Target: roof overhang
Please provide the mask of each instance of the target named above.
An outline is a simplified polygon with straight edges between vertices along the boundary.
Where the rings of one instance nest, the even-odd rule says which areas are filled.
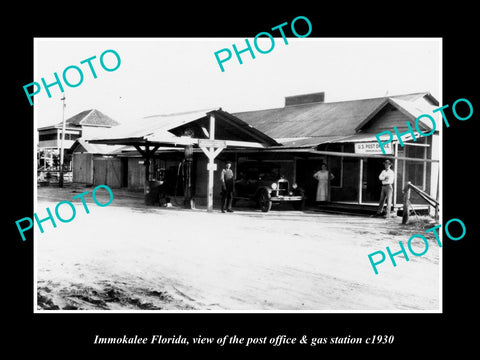
[[[318,137],[304,138],[295,139],[285,142],[280,146],[272,146],[267,149],[301,149],[299,148],[308,149],[313,149],[323,144],[336,143],[350,143],[373,142],[377,142],[377,135],[381,142],[387,142],[390,140],[394,143],[398,143],[398,139],[395,135],[391,140],[390,135],[386,134],[358,133],[360,134],[343,135],[345,136],[334,135]],[[413,140],[413,136],[410,134],[404,134],[406,135],[401,137],[403,142]],[[417,132],[414,132],[415,138],[417,139],[423,136]]]
[[[201,137],[191,137],[175,135],[174,132],[179,134],[182,128],[191,124],[201,121],[205,122],[210,115],[215,115],[216,126],[227,128],[232,132],[242,134],[242,140],[236,139],[216,139],[226,141],[227,147],[248,148],[264,148],[271,145],[279,145],[276,141],[253,127],[242,120],[225,111],[220,109],[216,110],[159,116],[157,125],[154,118],[151,122],[149,126],[143,128],[130,124],[124,127],[120,125],[107,134],[86,141],[95,144],[124,145],[138,146],[173,147],[185,147],[189,145],[198,146],[200,140],[209,138],[207,136]]]
[[[412,103],[404,100],[392,98],[386,98],[372,113],[359,124],[356,126],[355,131],[359,132],[365,125],[375,118],[378,113],[389,104],[402,113],[407,119],[415,124],[417,120],[423,130],[429,131],[433,129],[432,125],[427,121],[423,119],[427,116],[421,116],[423,115],[427,115],[434,119],[437,123],[439,119],[439,115],[437,112],[436,114],[432,112],[434,106],[426,106],[421,107],[417,104]]]

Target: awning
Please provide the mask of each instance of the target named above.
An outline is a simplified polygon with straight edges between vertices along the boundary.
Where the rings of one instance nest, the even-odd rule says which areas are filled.
[[[142,146],[149,146],[184,147],[188,145],[198,145],[200,141],[208,138],[205,134],[199,135],[204,137],[193,137],[181,136],[183,127],[195,126],[191,124],[197,124],[207,122],[210,114],[215,114],[216,126],[221,128],[224,133],[235,134],[243,134],[242,137],[234,136],[229,139],[223,139],[216,137],[217,140],[222,140],[226,142],[227,147],[242,148],[264,148],[269,145],[279,145],[275,140],[262,133],[243,121],[220,109],[219,110],[201,111],[167,115],[161,115],[144,118],[136,122],[118,126],[105,135],[90,138],[88,142],[95,144],[100,144]]]
[[[367,134],[358,133],[360,134],[346,135],[341,136],[339,135],[334,135],[318,137],[291,139],[287,141],[282,142],[282,146],[274,146],[268,148],[270,149],[307,148],[314,148],[319,145],[331,143],[346,143],[369,142],[377,142],[376,134],[366,133]],[[389,135],[384,134],[379,136],[382,142],[386,141],[390,139]],[[414,138],[409,134],[402,137],[402,141],[408,141]],[[421,136],[418,132],[414,132],[416,139],[420,138]],[[398,140],[394,134],[392,143],[398,142]]]

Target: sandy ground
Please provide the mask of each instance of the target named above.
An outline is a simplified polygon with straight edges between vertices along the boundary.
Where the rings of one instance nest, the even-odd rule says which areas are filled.
[[[309,211],[275,210],[265,213],[245,207],[231,214],[174,208],[147,207],[143,205],[141,195],[115,192],[111,206],[97,207],[90,196],[86,196],[90,213],[86,214],[80,201],[75,201],[77,212],[75,219],[68,223],[57,222],[57,229],[45,221],[43,234],[35,227],[37,279],[37,309],[42,310],[312,310],[379,310],[383,311],[402,310],[440,310],[440,285],[439,248],[433,236],[429,236],[429,249],[425,255],[418,257],[409,254],[410,261],[406,262],[403,256],[396,256],[397,267],[393,267],[389,259],[379,266],[379,274],[375,275],[366,255],[389,246],[394,250],[399,250],[398,240],[405,243],[412,234],[423,233],[423,228],[413,224],[402,226],[400,217],[388,220],[361,216],[351,216]],[[82,189],[39,189],[37,211],[41,218],[47,206],[53,211],[58,201],[69,199]],[[61,206],[62,214],[67,219],[71,213],[67,206]],[[424,243],[414,241],[414,249],[421,253]]]

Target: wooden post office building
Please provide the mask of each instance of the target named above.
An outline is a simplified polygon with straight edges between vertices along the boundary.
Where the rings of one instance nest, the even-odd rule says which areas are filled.
[[[127,127],[119,126],[111,129],[110,134],[88,141],[95,143],[122,145],[126,146],[114,154],[118,157],[136,159],[124,162],[124,179],[131,179],[137,185],[143,181],[134,181],[128,173],[134,171],[146,180],[154,180],[158,169],[164,169],[170,176],[170,183],[174,182],[177,170],[184,157],[184,149],[187,144],[193,145],[193,185],[195,198],[201,203],[206,197],[207,166],[208,158],[198,147],[198,140],[209,139],[209,119],[215,118],[215,139],[225,141],[226,146],[215,159],[219,171],[228,160],[232,161],[234,173],[238,177],[245,164],[253,162],[274,163],[279,167],[281,174],[291,182],[295,182],[306,191],[307,203],[314,204],[317,181],[312,177],[324,162],[334,177],[331,181],[329,207],[374,209],[379,200],[381,185],[378,176],[383,168],[383,161],[387,158],[391,160],[396,175],[393,200],[395,207],[402,204],[402,190],[409,181],[436,199],[438,192],[440,147],[438,130],[428,137],[423,137],[415,131],[416,142],[411,135],[402,136],[404,146],[400,145],[396,137],[386,149],[388,154],[384,155],[378,145],[375,135],[386,130],[393,132],[395,126],[402,133],[408,130],[406,122],[411,122],[413,129],[417,117],[422,114],[432,114],[432,110],[439,106],[438,102],[428,91],[394,96],[333,102],[325,102],[324,93],[317,93],[286,97],[284,106],[279,108],[232,113],[220,109],[150,117]],[[214,177],[214,196],[218,198],[220,191],[218,170]],[[425,133],[430,132],[432,124],[419,122],[420,129]],[[147,168],[139,171],[138,166],[145,168],[144,156],[148,156]],[[412,203],[422,204],[421,199],[413,196]],[[181,141],[186,135],[195,141]],[[121,186],[130,187],[127,180]]]

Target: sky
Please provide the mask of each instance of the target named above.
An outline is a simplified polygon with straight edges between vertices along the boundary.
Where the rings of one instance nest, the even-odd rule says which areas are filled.
[[[255,55],[255,59],[247,52],[241,54],[243,65],[238,62],[232,48],[234,43],[240,51],[246,47],[245,38],[35,38],[34,81],[40,83],[43,77],[47,84],[54,82],[55,71],[61,79],[65,68],[73,64],[82,70],[84,79],[78,87],[69,87],[62,81],[66,98],[65,119],[85,110],[96,109],[121,123],[131,122],[146,116],[218,108],[231,112],[283,107],[286,96],[325,91],[325,101],[330,102],[427,91],[441,102],[442,43],[440,38],[288,38],[288,46],[281,37],[275,38],[274,49],[266,54],[258,53],[253,44],[253,39],[249,39]],[[36,127],[62,122],[62,94],[58,86],[52,86],[50,90],[52,97],[48,97],[44,88],[33,98]],[[122,62],[116,71],[107,72],[102,68],[99,61],[100,55],[107,50],[116,50]],[[221,71],[213,53],[225,48],[231,49],[232,58],[223,64],[225,71]],[[92,62],[98,78],[94,79],[88,65],[79,62],[96,55]],[[114,67],[117,61],[111,52],[104,56],[106,67]],[[72,84],[80,81],[75,70],[68,70],[67,77]],[[264,50],[271,46],[269,38],[261,38],[257,45]]]

